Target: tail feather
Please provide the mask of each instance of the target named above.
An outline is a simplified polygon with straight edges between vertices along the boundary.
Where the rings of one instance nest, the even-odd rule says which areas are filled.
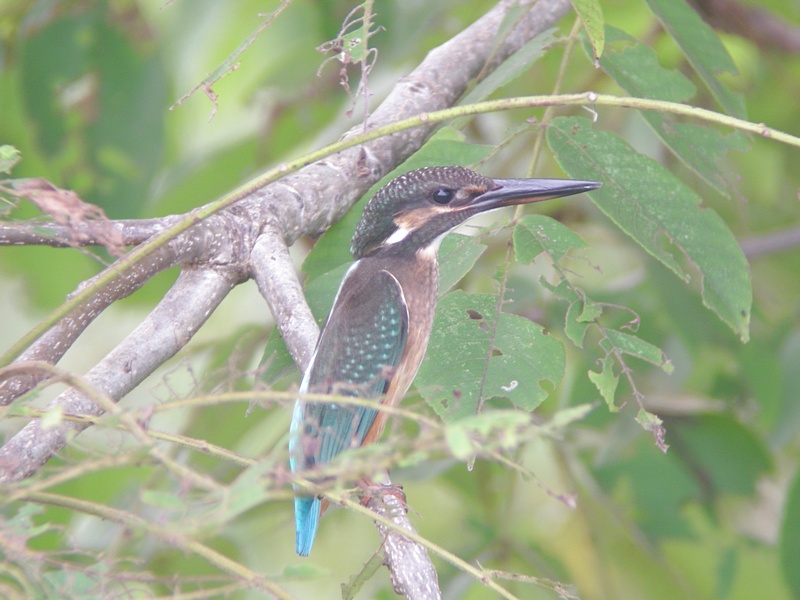
[[[314,542],[318,527],[321,511],[321,501],[316,497],[306,497],[295,497],[296,539],[296,550],[297,554],[304,557],[309,555]]]

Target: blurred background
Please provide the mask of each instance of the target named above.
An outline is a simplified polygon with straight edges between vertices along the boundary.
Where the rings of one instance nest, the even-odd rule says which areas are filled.
[[[564,584],[502,582],[518,598],[800,598],[800,234],[798,148],[753,135],[722,159],[726,193],[714,189],[673,158],[636,111],[599,107],[597,127],[614,132],[683,179],[730,227],[749,259],[754,298],[749,342],[745,344],[700,302],[698,283],[686,285],[618,231],[590,202],[556,202],[540,209],[577,232],[588,245],[565,258],[564,267],[593,299],[631,309],[616,321],[639,320],[638,336],[663,349],[675,371],[632,360],[633,377],[648,409],[663,418],[670,450],[664,455],[635,420],[637,408],[624,378],[618,392],[619,413],[610,412],[587,374],[603,356],[596,347],[576,348],[563,334],[564,305],[536,282],[553,267],[537,263],[509,269],[510,311],[531,317],[565,345],[565,376],[537,411],[543,423],[574,406],[594,407],[575,421],[516,446],[512,455],[535,479],[490,461],[478,461],[473,471],[446,453],[407,461],[392,473],[405,487],[415,525],[423,536],[473,564]],[[201,206],[274,164],[334,141],[364,116],[341,84],[341,65],[316,49],[336,37],[354,2],[293,0],[234,62],[238,67],[213,84],[214,100],[200,90],[176,103],[228,59],[280,4],[253,0],[0,1],[0,143],[16,146],[22,157],[12,177],[42,177],[100,207],[113,219],[160,217]],[[326,515],[311,559],[296,558],[289,494],[265,491],[264,474],[175,443],[167,446],[176,459],[212,476],[222,487],[205,498],[182,495],[179,482],[146,459],[127,435],[109,425],[87,431],[36,476],[46,483],[66,466],[87,465],[80,477],[46,487],[51,491],[115,507],[198,540],[304,598],[335,598],[380,545],[372,522],[342,509]],[[0,512],[0,595],[11,597],[261,597],[195,554],[159,542],[144,529],[126,528],[76,511],[5,499]],[[252,389],[273,321],[252,281],[235,289],[187,348],[121,402],[130,411],[194,396]],[[800,2],[779,0],[740,0],[729,7],[751,10],[750,27],[730,32],[710,16],[739,73],[720,73],[720,81],[745,98],[748,120],[799,135],[800,69],[800,35]],[[105,251],[4,246],[0,251],[0,349],[4,351],[85,280],[111,261]],[[492,8],[492,1],[377,1],[373,5],[380,30],[369,41],[377,51],[368,82],[372,107],[428,53]],[[207,441],[253,459],[284,456],[290,403],[220,401],[215,404],[157,412],[148,426]],[[563,92],[623,93],[578,43],[559,76],[574,15],[560,23],[557,41],[527,72],[502,90],[502,96],[552,93],[557,80]],[[98,318],[60,364],[82,374],[118,343],[161,298],[178,273],[169,270]],[[492,145],[516,137],[480,168],[492,176],[525,176],[537,128],[516,135],[520,123],[542,121],[544,109],[477,117],[463,130],[470,144]],[[659,64],[697,82],[692,67],[643,0],[601,1],[605,21],[653,50]],[[459,287],[472,292],[491,292],[508,237],[486,236],[487,252]],[[445,598],[493,598],[476,580],[435,557]],[[0,217],[6,221],[42,218],[35,206],[2,198]],[[358,592],[358,598],[395,598],[383,569]],[[565,177],[546,150],[537,165],[535,176]],[[18,409],[0,423],[6,438],[25,424]],[[42,406],[63,388],[56,386],[25,400],[24,407]],[[298,373],[282,370],[272,389],[293,389]],[[688,103],[720,110],[701,85]],[[292,248],[299,267],[317,240],[308,238]],[[415,424],[396,422],[389,434],[414,439]],[[787,36],[755,34],[761,24],[780,25]],[[427,413],[427,405],[414,395],[405,406]],[[350,67],[348,85],[356,90],[360,73]],[[569,108],[554,113],[588,116],[584,109]],[[626,42],[608,43],[607,52],[621,51]]]

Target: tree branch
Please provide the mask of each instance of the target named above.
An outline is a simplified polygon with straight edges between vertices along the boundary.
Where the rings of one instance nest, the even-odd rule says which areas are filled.
[[[286,244],[280,231],[268,226],[258,239],[252,250],[251,257],[251,275],[255,280],[270,309],[272,315],[288,349],[300,370],[305,371],[319,335],[319,328],[307,304]]]
[[[440,600],[442,597],[438,582],[438,576],[424,546],[410,539],[399,532],[384,525],[379,520],[374,523],[382,537],[385,561],[395,593],[414,600]],[[410,532],[415,531],[408,517],[406,505],[393,492],[373,496],[367,505],[374,513],[392,521],[398,527]],[[384,484],[392,485],[386,473]]]
[[[752,259],[775,253],[793,250],[800,246],[800,227],[793,226],[778,230],[745,239],[740,242],[740,246],[745,255],[748,259]]]
[[[785,21],[769,11],[753,6],[747,6],[735,0],[690,0],[695,7],[713,27],[739,36],[749,40],[763,50],[778,51],[793,54],[800,54],[800,28]]]
[[[149,256],[138,264],[136,269],[130,270],[99,291],[88,301],[81,304],[50,328],[46,330],[14,360],[14,364],[22,362],[41,361],[55,365],[94,319],[113,303],[132,294],[159,272],[176,264],[181,255],[171,247],[165,247]],[[30,390],[47,377],[43,372],[32,373],[12,376],[0,382],[0,406],[8,405],[16,398]],[[82,283],[79,289],[92,284],[93,278]],[[7,354],[16,353],[13,346]],[[36,328],[32,334],[38,333]]]
[[[31,222],[0,224],[0,246],[29,245],[56,247],[60,248],[82,246],[95,246],[103,244],[94,231],[87,227],[85,222],[68,225],[50,222]],[[143,243],[167,229],[178,220],[178,215],[150,219],[105,221],[116,231],[122,246],[134,246]],[[81,241],[76,243],[76,237]]]
[[[116,401],[124,396],[185,345],[240,279],[239,274],[223,271],[190,268],[183,271],[174,285],[163,299],[140,325],[85,376],[87,384]],[[86,428],[88,424],[69,421],[50,427],[42,427],[40,419],[29,423],[0,449],[0,484],[17,481],[31,475],[67,443],[69,436]],[[50,407],[60,407],[67,414],[96,415],[102,414],[102,409],[76,389],[70,389],[51,402]]]

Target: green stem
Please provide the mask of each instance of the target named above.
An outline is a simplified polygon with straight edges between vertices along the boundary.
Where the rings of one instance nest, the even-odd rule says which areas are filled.
[[[516,600],[516,596],[495,582],[483,568],[475,566],[430,541],[414,531],[410,531],[396,524],[343,494],[329,494],[332,500],[345,506],[350,510],[361,514],[399,533],[414,542],[424,547],[457,568],[473,577],[487,587],[508,600]]]
[[[754,123],[710,110],[679,103],[641,98],[584,92],[584,93],[518,97],[488,101],[423,113],[358,134],[272,168],[212,202],[191,212],[178,222],[146,243],[136,248],[97,277],[92,284],[78,291],[12,346],[0,359],[0,367],[9,363],[52,326],[116,278],[134,267],[137,262],[148,256],[171,239],[184,232],[199,221],[245,198],[270,183],[322,158],[360,144],[414,127],[425,126],[459,117],[516,109],[558,105],[595,107],[600,106],[612,106],[642,110],[651,110],[690,117],[703,121],[746,131],[790,145],[800,147],[800,138],[769,127],[762,123]]]
[[[235,577],[247,586],[271,593],[276,598],[289,600],[293,597],[274,582],[217,552],[211,548],[182,534],[170,530],[161,523],[151,522],[127,512],[89,501],[51,493],[37,492],[26,495],[25,499],[32,502],[57,506],[117,523],[131,530],[142,530],[166,543],[176,547],[189,554],[200,556],[219,569]]]

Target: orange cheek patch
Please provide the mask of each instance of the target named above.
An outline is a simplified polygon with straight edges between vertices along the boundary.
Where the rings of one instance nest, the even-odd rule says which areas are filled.
[[[460,190],[459,195],[463,194],[468,197],[476,196],[487,192],[489,188],[487,186],[477,185],[469,185],[464,187]]]
[[[444,206],[440,207],[433,207],[433,206],[413,210],[402,213],[394,218],[394,222],[400,229],[404,229],[408,231],[413,231],[420,228],[433,216],[444,212],[448,212],[448,208]]]

